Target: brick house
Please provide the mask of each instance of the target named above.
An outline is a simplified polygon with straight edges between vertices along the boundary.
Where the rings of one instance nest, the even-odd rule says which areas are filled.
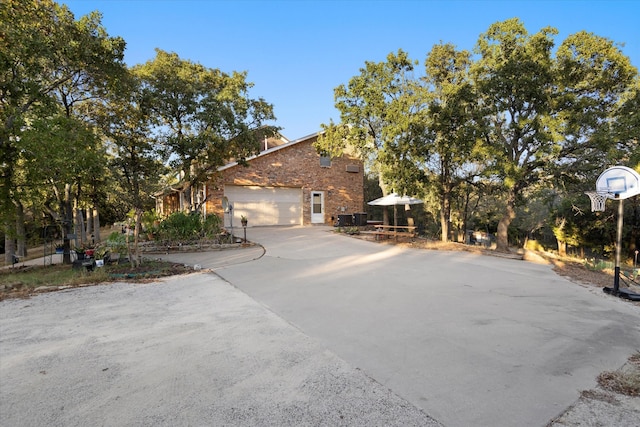
[[[219,168],[215,181],[207,184],[200,191],[204,200],[203,207],[204,214],[215,214],[224,218],[225,226],[229,226],[232,220],[234,226],[239,226],[241,216],[246,216],[250,226],[285,225],[333,224],[339,215],[362,212],[364,207],[364,179],[363,164],[357,157],[349,155],[331,159],[320,155],[313,145],[320,134],[316,133],[293,141],[282,139],[280,144],[265,144],[264,150],[254,157],[247,159],[248,168],[233,162]],[[176,192],[164,194],[157,205],[158,211],[165,214],[178,209]],[[226,197],[227,204],[233,207],[231,211],[224,212],[223,203]]]

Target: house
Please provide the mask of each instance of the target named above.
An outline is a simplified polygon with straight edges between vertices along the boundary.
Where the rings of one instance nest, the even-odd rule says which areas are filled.
[[[239,226],[241,216],[247,216],[249,226],[331,224],[342,214],[351,214],[362,211],[364,206],[364,175],[362,162],[355,156],[347,155],[337,158],[322,157],[313,145],[320,134],[316,133],[293,141],[283,140],[279,143],[266,144],[258,155],[247,159],[248,167],[233,162],[219,168],[214,181],[209,183],[199,190],[198,197],[203,200],[203,210],[205,214],[215,214],[224,218],[224,226]],[[179,193],[169,192],[158,196],[157,211],[166,214],[179,209]],[[224,210],[224,205],[232,207]]]

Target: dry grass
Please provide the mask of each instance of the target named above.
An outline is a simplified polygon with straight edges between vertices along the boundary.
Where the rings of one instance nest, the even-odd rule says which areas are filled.
[[[609,371],[602,372],[598,377],[598,383],[603,389],[628,396],[640,396],[640,352],[637,352],[629,358],[629,363],[619,370],[613,372]]]
[[[31,266],[15,268],[0,269],[0,300],[11,298],[23,298],[41,292],[45,292],[116,281],[145,281],[156,278],[181,274],[192,271],[179,264],[162,261],[146,261],[139,267],[135,269],[128,265],[111,265],[89,271],[82,269],[73,269],[71,265],[58,264],[46,266]]]

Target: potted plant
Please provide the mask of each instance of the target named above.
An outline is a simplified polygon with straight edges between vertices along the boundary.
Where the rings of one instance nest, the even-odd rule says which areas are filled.
[[[248,222],[247,217],[245,215],[241,215],[241,223],[243,227],[246,227]]]
[[[110,251],[108,247],[104,246],[101,246],[94,250],[94,258],[96,261],[96,267],[100,267],[104,266],[105,262],[108,262],[110,257]]]
[[[75,247],[74,250],[75,254],[76,252],[77,260],[84,260],[85,258],[85,249],[81,247]]]

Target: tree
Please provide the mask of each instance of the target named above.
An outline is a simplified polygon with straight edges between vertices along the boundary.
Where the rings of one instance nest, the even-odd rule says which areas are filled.
[[[379,184],[385,196],[389,193],[389,184],[384,180],[385,151],[398,144],[402,138],[407,139],[411,129],[410,123],[419,110],[412,105],[403,103],[409,101],[408,94],[411,90],[407,85],[414,85],[413,70],[417,62],[411,60],[405,51],[400,50],[396,53],[390,53],[385,62],[365,62],[365,67],[360,69],[360,74],[351,78],[347,85],[340,85],[334,90],[335,106],[340,112],[341,123],[322,124],[323,132],[318,139],[316,149],[333,157],[340,156],[347,148],[356,152],[369,168],[378,173]],[[386,209],[384,215],[385,223],[389,222]]]
[[[558,49],[557,58],[552,57],[555,29],[548,27],[535,34],[529,35],[519,19],[512,19],[492,25],[478,40],[476,51],[481,57],[472,68],[485,118],[483,134],[484,147],[492,159],[490,173],[502,182],[506,199],[497,234],[497,251],[508,251],[508,229],[516,214],[516,206],[523,201],[520,196],[525,189],[554,175],[559,177],[583,173],[588,162],[602,152],[604,140],[599,130],[612,117],[613,107],[629,85],[635,73],[628,60],[610,40],[582,32],[568,37]]]
[[[109,37],[100,23],[100,15],[94,12],[76,21],[73,15],[65,6],[61,6],[50,0],[5,0],[0,5],[0,99],[2,106],[0,113],[0,153],[2,160],[0,164],[0,209],[4,231],[9,240],[16,237],[15,223],[16,209],[20,204],[15,182],[17,170],[22,154],[22,134],[27,131],[34,120],[59,115],[59,108],[67,109],[73,102],[65,103],[61,94],[70,94],[68,89],[77,88],[82,95],[74,100],[84,99],[85,95],[104,88],[104,83],[117,76],[116,71],[122,67],[124,41],[120,38]],[[5,257],[8,262],[14,253],[8,249]]]
[[[425,63],[426,74],[421,80],[425,84],[414,92],[418,99],[408,104],[420,109],[410,127],[414,130],[414,136],[406,139],[407,145],[397,145],[398,150],[392,150],[395,159],[406,158],[406,153],[412,153],[410,162],[402,169],[410,172],[397,175],[395,166],[389,175],[389,179],[397,183],[400,188],[422,196],[429,187],[438,194],[442,241],[448,241],[453,193],[456,187],[469,180],[468,176],[476,169],[470,165],[476,137],[476,128],[474,119],[475,94],[469,75],[471,60],[469,52],[456,50],[452,44],[439,44],[434,46],[427,56]]]
[[[431,192],[435,192],[438,198],[442,240],[448,240],[452,197],[455,187],[465,180],[464,165],[470,161],[475,139],[473,109],[475,99],[472,83],[468,75],[471,60],[468,51],[457,52],[452,44],[435,45],[425,61],[425,76],[417,80],[413,75],[413,63],[403,51],[388,55],[386,62],[378,63],[367,62],[359,75],[350,80],[348,87],[340,86],[335,90],[336,106],[341,112],[341,125],[323,125],[325,131],[318,141],[318,149],[338,156],[347,146],[354,147],[379,175],[379,183],[385,195],[390,187],[397,191],[425,197]]]
[[[624,97],[621,101],[614,115],[614,121],[612,125],[611,145],[608,154],[608,158],[618,160],[640,172],[640,78],[636,78],[628,93]]]
[[[183,173],[187,210],[191,210],[193,189],[207,180],[216,169],[230,159],[242,160],[259,151],[258,141],[265,136],[272,136],[278,129],[264,124],[274,118],[272,105],[261,99],[252,99],[247,95],[252,84],[246,81],[247,73],[234,72],[230,75],[178,57],[176,53],[170,53],[157,49],[155,59],[133,69],[134,73],[141,78],[146,95],[150,99],[151,112],[157,119],[156,131],[165,145],[175,157],[174,166]]]
[[[133,210],[134,226],[134,243],[129,255],[132,266],[139,266],[141,259],[138,249],[138,239],[141,227],[141,215],[149,206],[152,194],[159,189],[159,178],[164,172],[162,151],[159,143],[155,138],[151,130],[153,125],[150,114],[150,99],[145,97],[140,80],[132,74],[129,74],[119,82],[118,88],[107,100],[96,107],[98,114],[98,123],[107,143],[112,156],[111,167],[123,190],[122,197]]]

